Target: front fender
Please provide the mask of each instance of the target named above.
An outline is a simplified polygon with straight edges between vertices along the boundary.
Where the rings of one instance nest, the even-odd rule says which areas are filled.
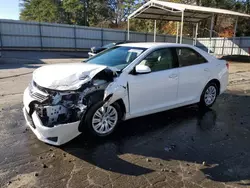
[[[120,99],[122,99],[126,97],[127,95],[127,87],[125,86],[119,85],[118,83],[114,82],[110,84],[109,84],[104,93],[104,97],[103,100],[105,101],[105,105],[109,105]]]

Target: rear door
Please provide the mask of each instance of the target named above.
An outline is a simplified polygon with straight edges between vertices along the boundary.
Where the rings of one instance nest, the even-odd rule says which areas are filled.
[[[179,75],[178,96],[178,102],[179,104],[184,103],[189,103],[198,102],[200,98],[201,93],[203,90],[206,84],[211,76],[210,64],[207,59],[206,60],[203,56],[193,49],[188,47],[185,47],[181,48],[176,48],[176,52],[179,64]]]

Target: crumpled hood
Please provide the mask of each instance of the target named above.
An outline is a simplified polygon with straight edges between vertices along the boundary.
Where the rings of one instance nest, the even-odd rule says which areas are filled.
[[[35,81],[39,86],[50,89],[57,90],[65,91],[68,90],[76,90],[80,88],[83,84],[88,82],[98,73],[108,67],[106,66],[98,65],[94,64],[80,63],[64,63],[66,64],[61,64],[49,65],[41,67],[37,69],[33,72],[33,81]]]

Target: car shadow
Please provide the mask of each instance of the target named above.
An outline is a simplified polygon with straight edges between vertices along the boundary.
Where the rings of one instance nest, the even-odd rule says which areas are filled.
[[[45,64],[44,62],[38,59],[36,60],[21,59],[7,58],[0,58],[0,70],[3,69],[14,69],[23,68],[34,69],[38,68],[44,64]]]
[[[137,176],[149,173],[156,170],[140,163],[141,160],[145,161],[149,158],[169,163],[174,160],[189,163],[200,164],[205,163],[204,167],[200,169],[207,177],[215,181],[226,182],[245,180],[250,178],[249,170],[250,162],[248,159],[250,154],[250,150],[247,144],[250,140],[244,136],[250,129],[245,121],[248,121],[241,114],[249,109],[249,106],[240,106],[240,104],[250,104],[250,97],[233,94],[224,94],[218,98],[216,105],[212,109],[202,110],[195,106],[191,106],[163,112],[126,121],[121,124],[113,135],[106,139],[95,138],[86,133],[84,133],[69,143],[60,148],[64,151],[98,167],[109,171],[127,175]],[[173,170],[178,171],[178,165],[174,165]],[[239,118],[243,122],[237,122]]]
[[[4,51],[2,52],[2,56],[0,59],[0,70],[3,69],[15,69],[22,68],[35,69],[40,67],[41,66],[46,64],[47,59],[72,59],[77,58],[75,59],[81,58],[83,59],[88,57],[88,56],[87,52],[56,52],[36,51]]]
[[[88,55],[87,51],[43,51],[32,51],[24,50],[26,51],[10,50],[4,50],[6,51],[2,51],[2,58],[7,58],[26,59],[32,60],[47,59],[57,59],[74,58],[87,58],[88,56]]]
[[[250,63],[250,57],[246,55],[229,55],[221,57],[222,60],[231,61],[235,62],[238,63],[236,62]]]

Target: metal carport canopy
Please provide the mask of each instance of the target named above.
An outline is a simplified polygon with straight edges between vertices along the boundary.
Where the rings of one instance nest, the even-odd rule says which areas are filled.
[[[181,22],[181,31],[180,36],[181,38],[180,43],[182,43],[182,38],[183,22],[199,23],[201,21],[205,19],[212,18],[211,24],[212,25],[214,14],[221,14],[232,15],[237,17],[250,17],[250,15],[237,12],[223,9],[207,7],[191,5],[176,3],[169,2],[157,0],[151,0],[136,10],[131,14],[128,17],[128,41],[129,39],[129,19],[133,18],[144,19],[161,20]],[[211,31],[213,29],[211,25]],[[195,25],[198,27],[198,24]]]

